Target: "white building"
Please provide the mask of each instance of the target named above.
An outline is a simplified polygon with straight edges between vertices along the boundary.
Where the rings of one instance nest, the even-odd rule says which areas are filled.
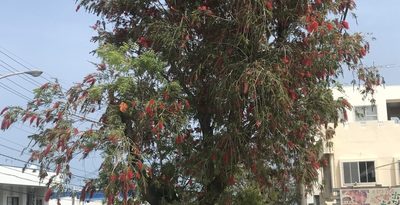
[[[353,107],[352,111],[347,109],[348,121],[338,126],[335,131],[336,133],[333,139],[328,141],[334,146],[324,148],[324,156],[329,161],[328,166],[321,170],[323,178],[324,190],[319,196],[322,204],[375,205],[400,204],[400,120],[400,86],[378,87],[374,95],[375,103],[373,106],[369,100],[370,97],[364,100],[361,94],[354,87],[345,87],[345,93],[334,92],[336,97],[345,97]]]
[[[18,167],[0,165],[0,205],[45,205],[49,204],[44,201],[44,196],[47,189],[46,185],[48,178],[45,178],[43,182],[39,182],[38,170],[28,168],[22,173],[22,168]]]

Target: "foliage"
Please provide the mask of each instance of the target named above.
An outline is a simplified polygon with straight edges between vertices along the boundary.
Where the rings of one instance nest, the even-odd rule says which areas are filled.
[[[68,163],[80,153],[85,157],[93,151],[100,152],[104,160],[99,171],[99,177],[88,181],[82,191],[89,193],[95,189],[104,190],[108,197],[108,203],[112,204],[117,196],[122,196],[124,203],[131,197],[154,204],[224,204],[239,200],[262,197],[258,192],[281,199],[291,179],[310,188],[318,175],[316,171],[321,165],[320,154],[322,142],[325,136],[323,125],[338,121],[337,110],[349,105],[345,99],[334,100],[331,88],[340,87],[337,78],[346,68],[358,74],[360,82],[365,82],[365,94],[373,92],[373,86],[380,83],[377,74],[366,69],[359,63],[369,49],[361,34],[348,32],[349,26],[345,15],[356,6],[352,0],[258,0],[194,1],[172,0],[163,1],[145,0],[128,1],[114,0],[81,0],[78,6],[103,17],[104,22],[99,21],[93,26],[100,34],[93,39],[101,43],[96,53],[102,59],[97,72],[89,75],[65,93],[57,83],[47,84],[36,90],[36,97],[26,108],[10,107],[3,114],[2,129],[8,129],[13,122],[20,121],[29,123],[38,129],[38,134],[30,136],[36,144],[33,148],[31,160],[41,163],[42,173],[54,163],[57,174],[72,177]],[[249,186],[235,186],[242,181],[241,173],[244,169],[251,175]],[[87,121],[91,123],[90,129],[78,130],[79,121]],[[99,120],[91,118],[92,113],[102,113]],[[110,32],[105,25],[113,27]]]

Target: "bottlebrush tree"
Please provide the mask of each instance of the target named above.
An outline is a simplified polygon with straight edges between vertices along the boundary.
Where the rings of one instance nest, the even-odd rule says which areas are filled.
[[[30,136],[36,144],[32,149],[31,161],[39,161],[43,173],[53,164],[57,174],[72,177],[69,164],[74,157],[81,155],[85,157],[95,150],[103,157],[98,178],[87,181],[82,193],[89,193],[95,190],[104,190],[109,205],[121,199],[125,204],[134,199],[154,204],[227,204],[237,202],[239,196],[254,195],[253,191],[240,193],[254,186],[264,194],[274,190],[274,195],[283,194],[293,180],[310,188],[317,178],[317,171],[323,164],[320,158],[322,140],[326,137],[323,127],[338,121],[338,111],[349,105],[345,99],[333,99],[331,89],[341,87],[336,78],[346,69],[353,71],[365,85],[364,93],[373,92],[373,86],[380,83],[378,75],[362,66],[361,61],[368,51],[368,44],[360,33],[350,33],[346,16],[355,6],[354,0],[202,0],[187,1],[179,0],[155,1],[151,0],[121,1],[83,0],[77,4],[89,12],[102,16],[103,22],[99,21],[92,27],[100,33],[94,38],[100,45],[96,52],[102,61],[97,65],[98,71],[85,77],[83,81],[65,91],[56,83],[48,83],[37,89],[34,100],[24,108],[11,106],[3,111],[2,129],[8,129],[13,122],[22,121],[38,129],[37,134]],[[90,129],[78,128],[80,120],[91,124]],[[102,113],[100,119],[93,119],[93,113]]]

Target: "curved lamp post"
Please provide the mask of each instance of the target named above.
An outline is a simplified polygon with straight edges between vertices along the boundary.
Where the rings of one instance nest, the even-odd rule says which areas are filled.
[[[36,70],[30,70],[28,71],[18,72],[6,74],[7,75],[0,75],[0,79],[6,78],[12,76],[16,75],[25,74],[32,75],[30,76],[36,77],[40,76],[43,72],[44,71]]]

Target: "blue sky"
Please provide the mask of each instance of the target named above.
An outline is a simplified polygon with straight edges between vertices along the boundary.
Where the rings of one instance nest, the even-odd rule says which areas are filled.
[[[66,87],[74,82],[78,82],[87,74],[96,70],[88,61],[97,61],[89,52],[96,48],[96,44],[89,41],[95,33],[89,26],[93,25],[97,19],[97,17],[82,10],[75,12],[75,0],[65,0],[61,1],[49,0],[31,0],[27,1],[15,0],[2,0],[0,10],[0,51],[6,52],[10,51],[14,54],[13,58],[22,58],[17,60],[30,68],[39,68],[45,72],[44,76],[48,79],[56,76]],[[399,30],[398,23],[400,19],[398,8],[400,8],[400,0],[359,0],[356,12],[358,19],[358,25],[351,19],[351,32],[371,33],[376,40],[370,41],[371,47],[370,53],[364,61],[365,65],[391,65],[391,68],[382,68],[381,72],[385,77],[387,84],[399,84],[400,64],[399,52],[400,44],[398,37]],[[31,131],[27,126],[16,125],[10,131],[0,132],[0,155],[5,154],[21,159],[26,159],[26,156],[21,156],[14,150],[1,146],[4,145],[20,151],[28,142],[25,136]],[[1,82],[28,97],[33,95],[24,89],[31,90],[35,83],[30,83],[19,77],[0,80]],[[25,99],[0,87],[0,109],[11,104],[23,105],[27,103]],[[90,176],[90,172],[96,169],[98,164],[96,159],[89,159],[82,163],[75,162],[74,166],[87,172],[77,172],[77,174]],[[13,61],[0,53],[0,58],[11,66],[18,70],[25,70],[23,66]],[[0,164],[6,164],[21,165],[18,161],[0,157]],[[9,71],[5,69],[6,65],[0,61],[0,74],[8,73]],[[42,78],[34,79],[40,83],[47,82]],[[349,75],[344,80],[349,83]],[[15,84],[22,85],[25,89],[20,88]]]

